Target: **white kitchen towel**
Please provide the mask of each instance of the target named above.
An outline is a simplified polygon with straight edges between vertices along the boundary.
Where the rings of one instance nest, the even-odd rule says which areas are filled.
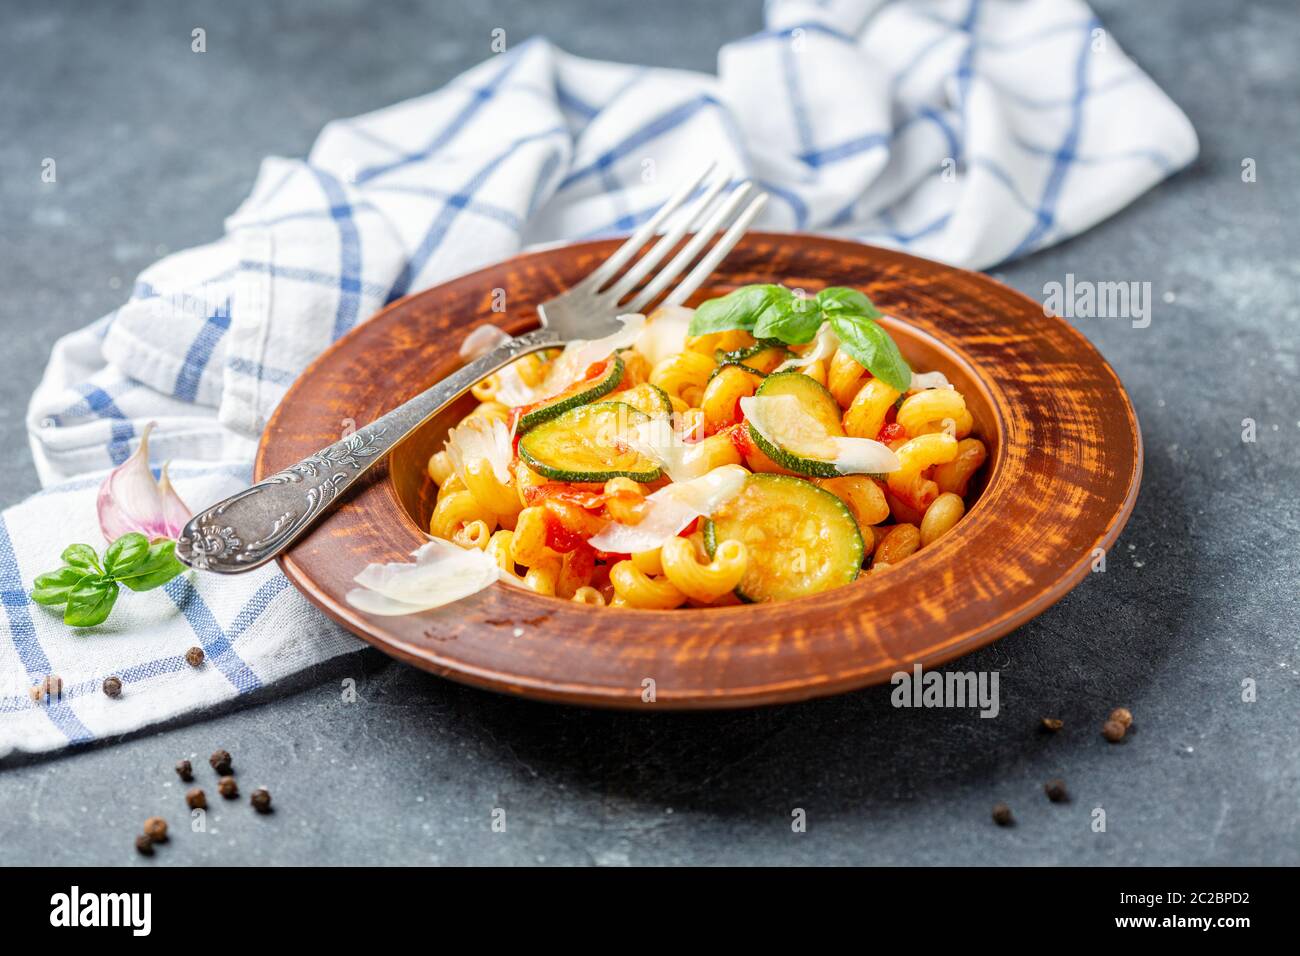
[[[354,646],[269,570],[242,578],[186,577],[159,593],[125,596],[109,623],[88,634],[70,633],[52,612],[28,603],[24,591],[73,539],[100,544],[95,522],[95,475],[127,458],[149,420],[155,462],[177,459],[181,495],[203,508],[245,481],[258,433],[294,378],[325,346],[396,298],[540,243],[626,233],[645,220],[676,182],[711,157],[773,195],[759,226],[844,235],[980,269],[1022,255],[1085,230],[1195,158],[1198,142],[1186,117],[1129,58],[1081,0],[775,0],[767,5],[767,30],[721,48],[717,76],[578,59],[537,38],[505,50],[432,94],[325,127],[306,161],[270,157],[219,241],[163,260],[143,272],[122,308],[58,342],[27,419],[36,467],[45,485],[74,479],[3,513],[0,564],[8,629],[0,656],[0,750],[40,750],[126,731],[237,694]],[[53,670],[127,673],[128,694],[114,702],[93,691],[90,675],[66,684],[63,703],[34,705],[25,691]],[[209,671],[196,675],[175,662],[195,640],[217,649]]]
[[[83,541],[104,548],[95,517],[95,497],[100,478],[90,476],[47,489],[0,515],[0,582],[7,628],[0,642],[0,756],[12,750],[42,751],[117,735],[260,688],[311,665],[361,646],[303,599],[273,565],[246,574],[232,587],[218,587],[189,571],[150,593],[122,592],[107,622],[80,632],[63,626],[60,611],[28,602],[26,592],[36,574],[56,568],[65,544]],[[207,501],[218,500],[247,485],[251,468],[243,462],[175,462],[169,470],[183,498]],[[107,676],[117,676],[124,686],[120,698],[110,700],[101,689]],[[30,690],[57,676],[53,694],[34,701]],[[197,669],[185,661],[185,652],[196,645],[204,650],[205,660]]]

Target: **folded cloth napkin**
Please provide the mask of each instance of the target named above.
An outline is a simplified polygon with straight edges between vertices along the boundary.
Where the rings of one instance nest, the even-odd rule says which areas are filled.
[[[45,490],[0,517],[0,563],[7,630],[0,638],[0,751],[49,749],[120,733],[242,693],[359,645],[318,614],[272,569],[234,578],[190,574],[153,593],[126,595],[106,625],[77,633],[25,597],[34,576],[55,566],[61,549],[74,540],[102,545],[95,520],[95,491],[105,469],[126,459],[149,420],[156,462],[171,458],[177,487],[190,506],[203,507],[245,484],[258,434],[295,376],[328,344],[396,298],[540,243],[625,233],[647,218],[673,184],[710,156],[772,193],[761,227],[838,234],[979,268],[1028,253],[1085,230],[1194,158],[1197,138],[1184,115],[1129,58],[1080,0],[773,0],[763,32],[721,48],[717,76],[577,59],[536,38],[496,55],[437,92],[323,129],[307,160],[266,159],[248,200],[228,219],[224,237],[209,245],[170,256],[143,272],[122,308],[58,342],[27,418],[33,454]],[[63,678],[63,701],[34,704],[27,690],[53,672]],[[181,658],[196,642],[208,650],[208,663],[196,673]],[[110,673],[126,682],[123,697],[111,701],[97,689]]]

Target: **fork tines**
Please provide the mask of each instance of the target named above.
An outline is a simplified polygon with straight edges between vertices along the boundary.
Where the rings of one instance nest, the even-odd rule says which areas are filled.
[[[594,307],[611,312],[640,312],[657,298],[686,268],[696,264],[664,299],[663,305],[679,304],[694,292],[732,249],[767,202],[767,195],[748,180],[738,184],[720,201],[715,202],[733,181],[725,171],[712,177],[716,164],[711,162],[679,188],[630,238],[571,292],[588,294]],[[681,213],[651,248],[620,277],[614,277],[680,208]],[[620,301],[660,264],[688,233],[694,233],[689,240],[628,302]],[[715,235],[725,229],[718,241],[694,262]]]

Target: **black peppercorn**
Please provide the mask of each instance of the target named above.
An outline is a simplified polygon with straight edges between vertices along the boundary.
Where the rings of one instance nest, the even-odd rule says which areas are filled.
[[[226,776],[232,774],[232,758],[229,752],[223,749],[219,749],[210,756],[209,761],[210,765],[219,775]]]
[[[252,792],[250,799],[250,803],[257,812],[264,814],[271,812],[271,796],[268,789],[264,787],[259,787]]]
[[[1126,733],[1126,728],[1124,724],[1116,720],[1108,720],[1103,724],[1102,733],[1106,740],[1112,743],[1118,743],[1123,739]]]
[[[193,646],[186,651],[185,656],[186,662],[192,667],[196,668],[203,664],[205,657],[203,649],[197,646]]]
[[[165,820],[159,817],[149,817],[144,824],[144,835],[150,840],[155,843],[159,843],[166,842],[168,838],[167,833],[167,825]]]
[[[993,807],[992,814],[993,819],[997,825],[1005,827],[1012,825],[1013,821],[1011,808],[1006,803],[998,803]]]
[[[135,839],[135,847],[140,854],[146,856],[154,856],[154,851],[153,842],[146,834],[140,834]]]
[[[177,773],[183,781],[188,782],[193,780],[193,774],[191,762],[187,759],[182,759],[176,763],[175,768]]]
[[[233,776],[222,776],[218,782],[218,791],[225,799],[235,799],[238,795],[238,786]]]
[[[116,698],[120,697],[122,690],[122,683],[121,679],[115,676],[110,676],[105,679],[102,686],[103,691],[109,698]]]
[[[191,810],[206,808],[207,805],[205,792],[200,788],[196,787],[188,790],[185,797],[187,805]]]
[[[1069,797],[1064,781],[1059,779],[1055,779],[1047,782],[1044,786],[1045,793],[1049,800],[1056,803],[1067,802]]]

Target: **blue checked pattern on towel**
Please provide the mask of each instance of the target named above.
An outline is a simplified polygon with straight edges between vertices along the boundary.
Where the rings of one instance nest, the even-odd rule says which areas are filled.
[[[979,269],[1033,251],[1085,230],[1193,159],[1198,145],[1187,119],[1130,59],[1080,0],[777,0],[767,6],[767,30],[721,49],[717,76],[580,60],[537,38],[495,56],[432,94],[325,127],[306,161],[270,157],[218,242],[166,258],[143,272],[123,307],[58,343],[29,411],[30,446],[46,491],[5,513],[0,521],[0,571],[6,627],[0,642],[0,750],[43,750],[120,733],[245,692],[358,645],[321,617],[271,568],[237,579],[191,576],[153,594],[125,596],[109,623],[90,634],[70,634],[52,613],[29,603],[24,592],[70,540],[99,544],[94,493],[104,470],[125,460],[152,419],[155,464],[172,458],[179,491],[191,506],[202,507],[246,483],[258,434],[292,380],[323,348],[390,301],[539,243],[625,233],[644,221],[671,185],[710,155],[760,182],[773,196],[760,226],[846,235]],[[26,690],[51,671],[64,677],[64,699],[49,706],[32,704]],[[110,672],[127,681],[124,698],[112,702],[95,689]],[[180,662],[187,646],[205,645],[210,663],[196,673]]]

